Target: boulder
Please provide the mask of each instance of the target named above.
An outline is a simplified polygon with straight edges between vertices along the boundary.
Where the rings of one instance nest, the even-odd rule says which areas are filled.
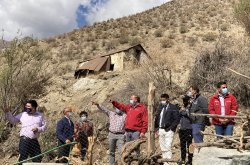
[[[238,149],[226,149],[214,147],[204,147],[200,149],[201,150],[195,149],[193,160],[193,165],[212,165],[210,164],[219,165],[249,165],[250,163],[250,152],[246,151],[240,152],[236,150]]]

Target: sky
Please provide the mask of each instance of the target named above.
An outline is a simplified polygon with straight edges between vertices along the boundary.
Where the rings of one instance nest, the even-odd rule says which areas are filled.
[[[54,36],[77,29],[83,26],[90,25],[96,22],[99,22],[113,18],[119,18],[125,16],[131,15],[136,13],[144,11],[153,7],[161,5],[170,0],[0,0],[0,28],[1,36],[6,40],[10,40],[16,37],[20,37],[31,36],[37,38],[46,38],[52,36]]]

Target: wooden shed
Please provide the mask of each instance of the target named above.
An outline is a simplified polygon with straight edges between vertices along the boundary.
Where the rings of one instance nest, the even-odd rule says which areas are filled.
[[[93,74],[108,71],[117,71],[130,70],[135,68],[138,67],[138,64],[149,58],[148,54],[142,46],[141,44],[137,44],[139,45],[132,46],[125,49],[123,49],[116,51],[90,59],[80,62],[79,63],[75,71],[75,78],[85,77],[90,74]]]

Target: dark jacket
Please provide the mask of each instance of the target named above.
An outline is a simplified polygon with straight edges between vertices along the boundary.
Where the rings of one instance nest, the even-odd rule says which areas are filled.
[[[74,129],[74,124],[70,119],[70,124],[69,121],[66,117],[63,117],[62,119],[58,121],[56,129],[56,135],[59,140],[63,143],[65,143],[66,139],[70,139],[68,140],[73,141]]]
[[[193,99],[190,110],[190,113],[207,114],[208,114],[208,102],[206,98],[200,95],[197,95],[196,98]],[[205,121],[205,117],[197,116],[193,116],[191,115],[192,124],[206,124]]]
[[[165,131],[169,131],[170,130],[175,131],[180,120],[179,111],[177,106],[170,103],[167,109],[164,112],[162,120],[162,129],[165,129]],[[160,116],[161,112],[165,106],[166,109],[167,105],[162,105],[161,103],[158,107],[157,112],[156,110],[155,127],[157,129],[159,129],[160,125]]]
[[[187,107],[184,111],[180,111],[180,130],[183,130],[192,129],[190,116],[189,115],[189,110]]]

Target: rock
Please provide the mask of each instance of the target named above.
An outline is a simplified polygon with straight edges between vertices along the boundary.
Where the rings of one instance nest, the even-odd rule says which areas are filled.
[[[226,149],[214,147],[204,147],[199,150],[199,153],[197,149],[195,150],[193,160],[193,165],[212,165],[210,164],[219,165],[239,165],[244,165],[249,164],[250,159],[250,155],[249,152],[246,151],[240,152],[235,149]]]
[[[250,163],[250,154],[246,155],[237,155],[233,157],[231,165],[249,165]]]

